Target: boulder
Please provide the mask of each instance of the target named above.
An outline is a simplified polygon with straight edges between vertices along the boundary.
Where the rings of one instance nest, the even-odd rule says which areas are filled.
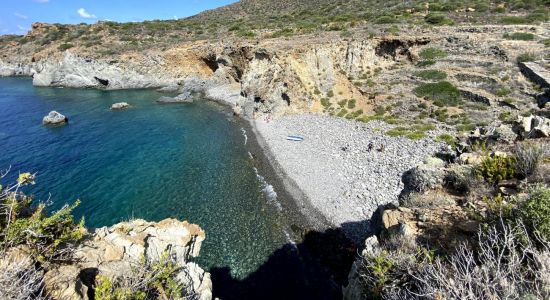
[[[116,103],[111,106],[111,110],[120,110],[125,109],[130,107],[130,105],[128,103],[124,102],[118,102],[120,103]]]
[[[57,125],[64,124],[68,122],[68,118],[65,116],[56,111],[51,111],[48,115],[43,118],[43,124],[47,125],[49,124],[53,125]]]
[[[119,223],[113,226],[96,229],[94,233],[83,241],[76,250],[74,256],[74,264],[61,266],[51,270],[45,275],[45,283],[48,293],[64,299],[87,299],[87,289],[91,287],[96,276],[104,276],[112,280],[127,277],[136,272],[136,267],[141,263],[152,264],[160,262],[167,258],[181,268],[175,279],[186,288],[188,292],[196,295],[196,299],[205,300],[212,299],[212,285],[210,274],[201,269],[196,263],[189,262],[190,258],[198,256],[202,242],[205,238],[205,233],[199,226],[173,219],[167,219],[157,223],[141,220]],[[93,271],[89,278],[83,279],[82,274]]]
[[[444,162],[440,160],[435,158],[431,158],[426,161],[427,163],[422,164],[408,171],[403,174],[403,182],[405,186],[406,190],[410,191],[423,192],[432,189],[436,188],[442,185],[444,180],[445,176]]]
[[[168,97],[164,96],[159,98],[157,101],[159,103],[192,103],[193,101],[193,97],[191,93],[192,92],[187,91],[175,97]]]
[[[525,117],[519,116],[515,123],[514,127],[514,131],[519,135],[524,138],[535,138],[550,137],[550,119],[541,116],[537,116],[531,115],[532,116]]]

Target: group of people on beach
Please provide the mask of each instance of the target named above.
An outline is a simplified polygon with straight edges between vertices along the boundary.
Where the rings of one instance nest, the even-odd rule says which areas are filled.
[[[374,146],[372,142],[369,142],[367,149],[368,152],[371,152],[373,150]],[[385,145],[383,144],[382,143],[378,149],[375,149],[379,152],[383,152],[385,149]]]

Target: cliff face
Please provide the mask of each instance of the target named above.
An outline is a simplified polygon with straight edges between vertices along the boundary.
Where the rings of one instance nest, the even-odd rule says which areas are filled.
[[[153,264],[159,262],[163,263],[168,258],[180,269],[175,276],[177,283],[185,287],[188,293],[195,295],[197,299],[203,300],[212,299],[212,283],[210,279],[210,274],[201,269],[198,265],[188,260],[199,255],[201,244],[205,237],[204,231],[196,225],[171,219],[167,219],[157,223],[136,220],[98,229],[79,245],[74,255],[73,263],[66,265],[60,265],[49,269],[44,275],[45,287],[50,296],[56,299],[90,299],[92,285],[97,285],[97,278],[103,277],[112,281],[119,280],[137,280],[133,275],[139,276],[140,266]]]
[[[314,39],[303,44],[298,44],[294,41],[282,43],[266,42],[254,45],[244,42],[210,44],[202,42],[190,43],[161,52],[131,53],[102,59],[90,58],[76,50],[70,50],[52,55],[34,55],[30,62],[24,63],[25,58],[15,56],[8,61],[0,61],[0,75],[5,76],[21,75],[32,76],[34,86],[60,86],[78,88],[123,89],[172,87],[172,90],[202,92],[215,98],[229,96],[227,100],[236,106],[237,111],[250,115],[257,114],[273,114],[278,115],[297,112],[321,110],[320,100],[337,92],[340,96],[356,99],[360,105],[368,103],[368,99],[360,89],[354,85],[351,79],[359,77],[366,70],[389,67],[401,59],[408,60],[409,49],[422,43],[415,41],[405,41],[387,49],[388,40],[378,39],[356,41],[334,40],[321,41]]]

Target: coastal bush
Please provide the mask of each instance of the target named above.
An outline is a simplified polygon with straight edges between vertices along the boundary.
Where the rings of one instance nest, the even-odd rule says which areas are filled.
[[[396,22],[396,19],[392,16],[380,16],[373,22],[376,24],[391,24]]]
[[[421,85],[414,89],[415,94],[419,97],[422,97],[433,101],[435,105],[442,107],[443,106],[456,106],[462,103],[460,93],[458,89],[453,85],[449,82],[445,81],[441,81],[436,83],[426,83]]]
[[[336,115],[339,117],[343,117],[347,115],[348,111],[345,109],[341,109],[339,113]]]
[[[540,40],[541,45],[542,44],[546,47],[550,47],[550,38],[546,38],[548,39],[544,39]]]
[[[505,16],[500,19],[500,22],[505,25],[517,25],[528,24],[532,22],[528,19],[524,17],[514,16]]]
[[[38,260],[48,260],[54,258],[58,260],[70,259],[74,244],[80,240],[85,232],[84,219],[75,224],[72,212],[79,204],[78,200],[72,205],[67,205],[50,215],[45,212],[45,206],[42,202],[34,206],[32,199],[21,192],[20,188],[26,185],[34,184],[35,176],[29,173],[21,173],[15,185],[0,186],[0,216],[4,216],[0,221],[0,247],[13,247],[21,245],[26,245]]]
[[[476,174],[491,184],[496,184],[503,180],[512,179],[516,174],[516,158],[511,156],[494,156],[485,158],[476,168]]]
[[[436,141],[445,143],[452,147],[455,147],[457,143],[457,138],[449,134],[441,134],[436,137]]]
[[[453,21],[447,18],[446,15],[439,13],[435,13],[429,12],[424,18],[425,22],[434,25],[452,25]]]
[[[536,59],[536,57],[534,53],[528,52],[524,52],[526,53],[521,53],[521,54],[517,56],[516,60],[518,63],[522,62],[526,62],[535,61]]]
[[[427,137],[425,131],[419,130],[409,127],[396,127],[392,129],[387,131],[386,134],[387,135],[391,137],[398,137],[402,136],[412,140],[422,139]]]
[[[58,48],[59,51],[64,51],[74,47],[74,45],[69,43],[66,43],[59,45]]]
[[[447,57],[448,54],[443,50],[442,49],[434,48],[425,48],[419,53],[419,57],[425,60],[434,60]]]
[[[527,41],[531,41],[535,39],[535,37],[534,35],[530,33],[520,32],[515,32],[513,33],[507,33],[503,35],[503,38],[511,40],[518,40]]]
[[[418,77],[425,80],[438,81],[446,79],[447,75],[446,73],[441,71],[435,70],[422,70],[424,71],[419,71],[414,73],[414,76]]]
[[[549,285],[550,267],[550,243],[544,239],[533,239],[521,222],[509,225],[502,221],[479,232],[475,242],[460,244],[455,251],[446,256],[438,256],[435,251],[413,245],[402,246],[389,242],[364,255],[358,268],[365,299],[478,299],[548,299],[550,295]]]
[[[330,99],[324,98],[321,99],[321,104],[325,109],[330,107],[331,105],[330,101],[328,100]]]
[[[526,178],[536,173],[546,154],[548,154],[548,146],[544,144],[525,143],[516,144],[514,153],[516,157],[516,167],[517,171],[522,177]]]
[[[348,109],[354,109],[356,105],[356,100],[354,99],[350,99],[347,104]]]
[[[170,257],[169,253],[165,252],[161,256],[160,262],[149,263],[144,261],[138,262],[134,265],[132,269],[121,278],[116,278],[112,280],[104,276],[98,275],[95,279],[96,282],[94,291],[96,299],[109,300],[124,300],[131,299],[135,300],[156,299],[193,299],[192,286],[187,286],[180,281],[189,277],[187,267],[180,267]]]
[[[542,185],[536,185],[530,189],[527,199],[521,204],[519,209],[520,215],[530,228],[534,231],[536,231],[543,235],[545,239],[550,239],[550,188]]]

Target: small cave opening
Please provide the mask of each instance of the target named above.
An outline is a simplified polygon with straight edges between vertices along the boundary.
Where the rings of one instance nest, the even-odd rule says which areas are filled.
[[[287,93],[282,93],[282,96],[281,94],[282,99],[286,102],[289,107],[291,102],[290,99],[290,98]]]
[[[214,73],[219,67],[219,65],[215,55],[213,54],[208,54],[207,56],[202,58],[202,60]]]
[[[94,79],[98,81],[101,85],[106,86],[110,85],[109,84],[109,80],[105,79],[97,78],[99,77],[94,76]]]

